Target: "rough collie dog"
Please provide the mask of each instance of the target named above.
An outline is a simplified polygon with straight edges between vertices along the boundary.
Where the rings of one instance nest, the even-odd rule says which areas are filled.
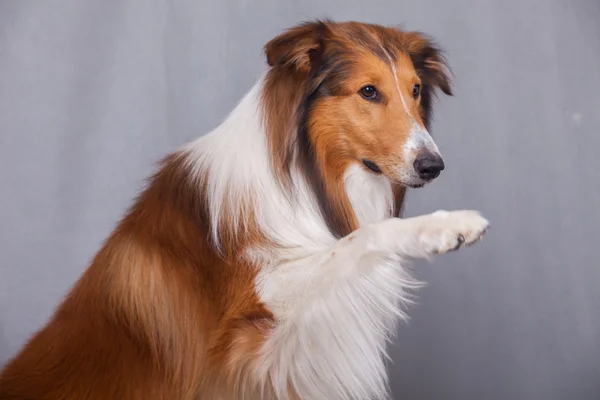
[[[425,35],[371,24],[317,21],[295,26],[265,44],[268,70],[218,128],[167,157],[50,321],[5,367],[0,378],[0,399],[210,399],[301,399],[305,400],[376,399],[389,397],[385,360],[386,346],[396,322],[405,316],[404,305],[417,284],[406,270],[408,261],[450,251],[479,240],[489,224],[477,211],[440,211],[412,218],[399,218],[406,188],[420,187],[436,178],[445,166],[428,129],[435,90],[451,95],[447,66],[435,45]]]

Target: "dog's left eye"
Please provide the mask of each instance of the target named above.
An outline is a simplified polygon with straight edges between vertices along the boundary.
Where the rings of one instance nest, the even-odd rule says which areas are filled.
[[[419,97],[421,90],[421,85],[417,84],[416,83],[413,87],[413,98],[416,99]]]

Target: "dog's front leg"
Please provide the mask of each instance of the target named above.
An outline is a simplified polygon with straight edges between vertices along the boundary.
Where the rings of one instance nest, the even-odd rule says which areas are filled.
[[[315,299],[315,295],[355,277],[369,273],[371,269],[383,264],[417,258],[428,258],[435,254],[445,253],[473,243],[482,237],[490,223],[477,212],[468,210],[454,211],[440,210],[430,214],[404,219],[394,218],[360,228],[337,242],[330,248],[308,257],[265,268],[259,276],[258,285],[261,297],[277,315],[293,309],[305,299]]]

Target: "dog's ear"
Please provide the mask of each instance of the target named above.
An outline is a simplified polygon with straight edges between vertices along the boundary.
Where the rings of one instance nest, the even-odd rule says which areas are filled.
[[[317,67],[321,60],[324,50],[324,40],[327,30],[327,24],[323,21],[317,21],[313,22],[307,22],[287,30],[274,38],[265,45],[264,50],[266,55],[267,61],[270,66],[286,66],[295,68],[298,72],[307,73]]]
[[[408,32],[403,34],[403,40],[405,47],[413,62],[414,67],[422,82],[421,97],[421,117],[425,125],[429,130],[432,114],[432,104],[436,94],[437,89],[441,90],[444,94],[451,96],[452,91],[449,66],[440,49],[427,35],[419,32]]]

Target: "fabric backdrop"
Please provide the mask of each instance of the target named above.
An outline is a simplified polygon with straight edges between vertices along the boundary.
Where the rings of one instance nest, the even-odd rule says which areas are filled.
[[[433,130],[448,167],[435,184],[409,195],[406,214],[415,215],[440,209],[474,208],[483,211],[493,226],[481,245],[416,265],[417,276],[429,283],[410,312],[413,320],[401,326],[392,350],[391,381],[396,399],[544,399],[600,399],[600,266],[598,260],[600,188],[600,96],[600,2],[596,0],[418,0],[218,0],[42,0],[0,0],[0,363],[6,362],[47,319],[90,260],[162,156],[218,124],[265,68],[261,46],[283,29],[306,19],[327,17],[397,25],[430,33],[445,48],[455,76],[455,97],[439,100]]]

